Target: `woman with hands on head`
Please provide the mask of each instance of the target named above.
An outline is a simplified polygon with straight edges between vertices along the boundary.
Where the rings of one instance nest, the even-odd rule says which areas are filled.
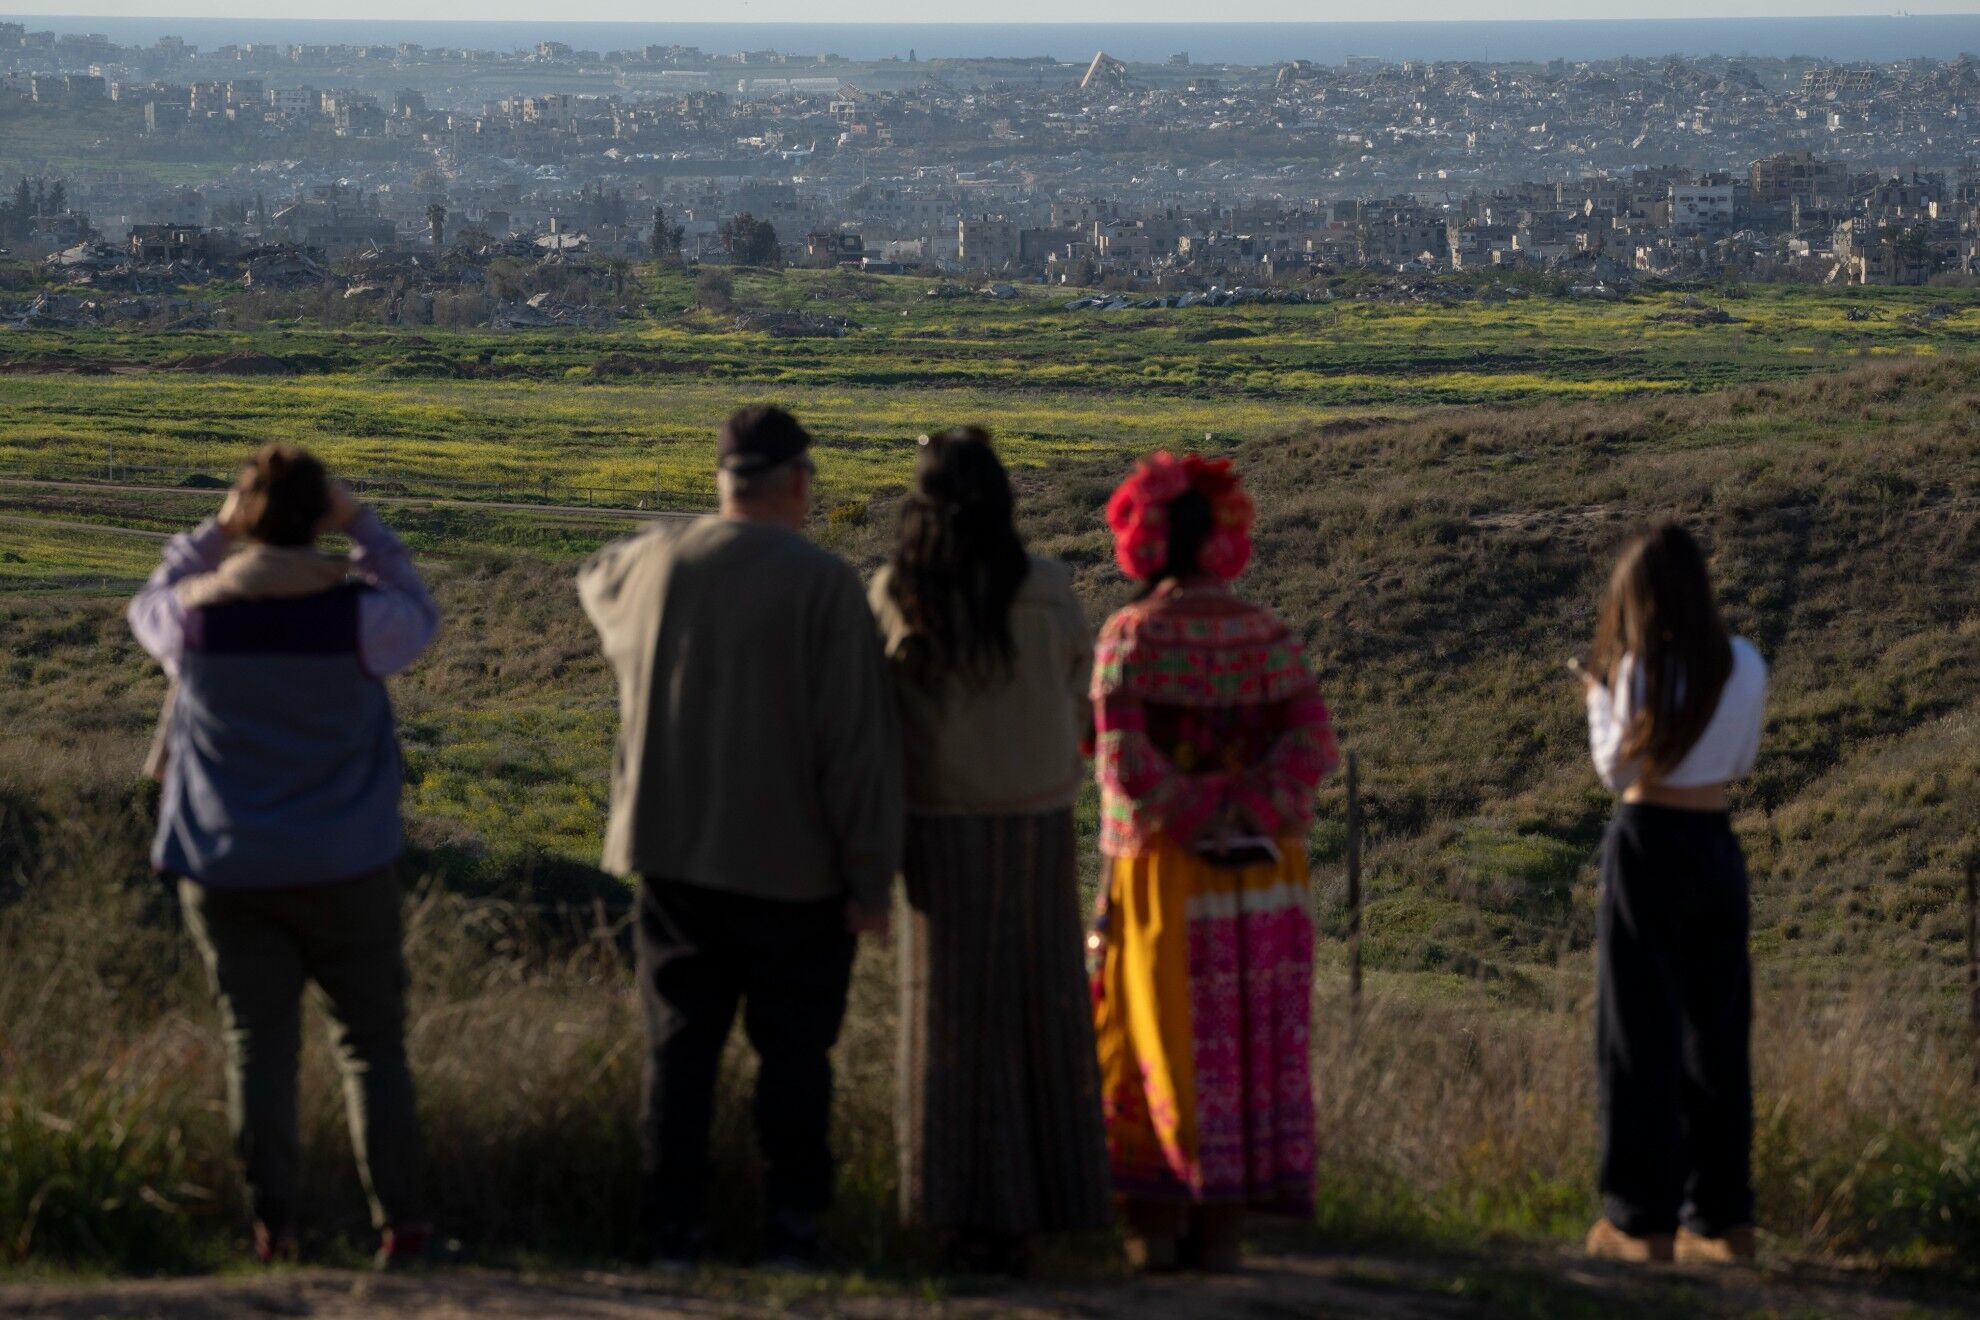
[[[217,516],[167,541],[162,561],[127,613],[136,638],[173,679],[149,768],[162,785],[151,863],[176,889],[220,1007],[227,1052],[227,1110],[251,1195],[256,1251],[265,1262],[295,1253],[299,1146],[296,1092],[302,991],[313,980],[328,1000],[355,1150],[381,1243],[380,1266],[399,1266],[422,1255],[430,1233],[420,1205],[419,1138],[403,1037],[406,982],[396,861],[401,850],[402,764],[385,678],[412,663],[439,629],[440,613],[401,541],[304,450],[270,444],[245,466]],[[349,557],[317,550],[318,535],[334,531],[350,537]]]

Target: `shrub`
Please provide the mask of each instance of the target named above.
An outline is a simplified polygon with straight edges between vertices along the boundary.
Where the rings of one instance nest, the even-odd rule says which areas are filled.
[[[720,313],[733,309],[733,281],[729,271],[720,268],[704,267],[696,275],[693,292],[694,304],[699,309]]]

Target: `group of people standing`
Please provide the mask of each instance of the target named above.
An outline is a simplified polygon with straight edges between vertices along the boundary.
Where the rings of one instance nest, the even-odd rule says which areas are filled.
[[[1315,1143],[1308,1046],[1312,945],[1304,851],[1317,783],[1337,759],[1326,708],[1285,624],[1228,589],[1248,559],[1252,506],[1227,461],[1151,456],[1109,503],[1121,565],[1144,589],[1104,627],[1096,650],[1065,565],[1025,550],[1008,477],[984,432],[966,428],[925,437],[890,559],[864,592],[851,568],[801,535],[812,500],[808,433],[785,411],[756,407],[729,418],[719,440],[721,515],[681,528],[660,527],[606,548],[579,575],[579,592],[620,681],[621,723],[605,868],[640,879],[639,972],[652,1040],[644,1108],[655,1254],[676,1263],[698,1256],[714,1066],[740,1000],[761,1063],[757,1128],[769,1165],[768,1255],[810,1260],[832,1181],[826,1143],[830,1051],[845,1004],[854,932],[886,929],[896,874],[905,882],[899,1123],[904,1215],[940,1234],[959,1268],[1018,1268],[1033,1235],[1107,1226],[1118,1198],[1134,1255],[1149,1266],[1234,1266],[1243,1208],[1310,1209]],[[1106,894],[1083,960],[1074,808],[1091,754],[1100,786]]]
[[[753,1112],[766,1170],[763,1260],[815,1266],[833,1186],[831,1053],[844,1018],[858,938],[889,936],[901,884],[898,1142],[903,1218],[937,1234],[951,1268],[1020,1271],[1035,1237],[1120,1224],[1139,1268],[1236,1269],[1246,1212],[1311,1214],[1316,1160],[1310,1027],[1313,944],[1305,848],[1319,782],[1339,760],[1328,709],[1290,628],[1231,588],[1250,558],[1253,507],[1229,461],[1152,454],[1117,489],[1105,510],[1120,568],[1139,588],[1093,641],[1066,565],[1025,549],[1009,478],[981,429],[925,436],[888,562],[869,583],[802,532],[813,503],[811,436],[784,410],[759,405],[730,416],[718,436],[718,515],[649,529],[603,549],[580,570],[577,590],[619,684],[620,712],[603,867],[637,881],[635,951],[648,1043],[641,1090],[644,1239],[656,1267],[689,1268],[702,1257],[718,1062],[737,1016],[760,1062]],[[270,447],[249,464],[219,517],[174,540],[130,615],[139,638],[175,679],[153,758],[163,784],[154,865],[176,880],[221,1005],[229,1055],[229,1103],[265,1259],[294,1249],[296,1009],[305,979],[326,990],[385,1264],[418,1257],[431,1231],[421,1210],[398,920],[398,756],[382,682],[431,640],[439,614],[396,538],[299,451]],[[1604,845],[1600,1024],[1606,1210],[1589,1250],[1630,1259],[1751,1254],[1744,870],[1726,820],[1724,783],[1752,764],[1766,676],[1756,651],[1720,627],[1696,543],[1668,524],[1637,536],[1618,565],[1588,673],[1591,743],[1604,780],[1625,798]],[[1082,920],[1075,808],[1090,757],[1099,788],[1102,889],[1090,923]],[[351,537],[348,560],[313,547],[328,528]]]

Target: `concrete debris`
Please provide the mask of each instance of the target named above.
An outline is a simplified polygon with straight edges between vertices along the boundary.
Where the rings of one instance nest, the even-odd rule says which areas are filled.
[[[1119,310],[1257,305],[1290,305],[1329,302],[1334,296],[1326,290],[1278,289],[1238,286],[1228,290],[1218,286],[1202,292],[1189,292],[1178,295],[1132,296],[1121,294],[1084,297],[1065,303],[1065,311],[1115,311]]]
[[[1945,302],[1937,302],[1928,307],[1903,315],[1899,319],[1907,323],[1917,325],[1932,325],[1958,314],[1958,309],[1953,304]]]
[[[566,327],[602,327],[610,324],[615,314],[609,310],[584,307],[561,301],[547,293],[539,293],[526,300],[501,304],[492,315],[490,323],[494,329],[524,329]]]
[[[315,251],[284,244],[257,248],[243,254],[244,284],[251,289],[279,288],[288,289],[322,284],[331,277]]]

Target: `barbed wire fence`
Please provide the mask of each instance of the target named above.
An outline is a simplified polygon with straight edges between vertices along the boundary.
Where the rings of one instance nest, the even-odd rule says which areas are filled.
[[[1349,1041],[1357,1041],[1364,1018],[1364,950],[1366,895],[1364,880],[1364,809],[1359,756],[1348,750],[1343,757],[1345,794],[1343,860],[1349,1031]],[[1964,1010],[1970,1057],[1970,1079],[1973,1089],[1980,1094],[1980,843],[1968,848],[1964,859],[1962,892],[1952,900],[1963,906],[1964,924],[1963,994]],[[1566,966],[1569,938],[1564,934],[1556,945],[1556,969]],[[1425,801],[1459,801],[1463,795],[1431,795]],[[1471,906],[1478,907],[1477,895],[1470,895]],[[1556,1010],[1565,1011],[1566,1005],[1557,999]]]

